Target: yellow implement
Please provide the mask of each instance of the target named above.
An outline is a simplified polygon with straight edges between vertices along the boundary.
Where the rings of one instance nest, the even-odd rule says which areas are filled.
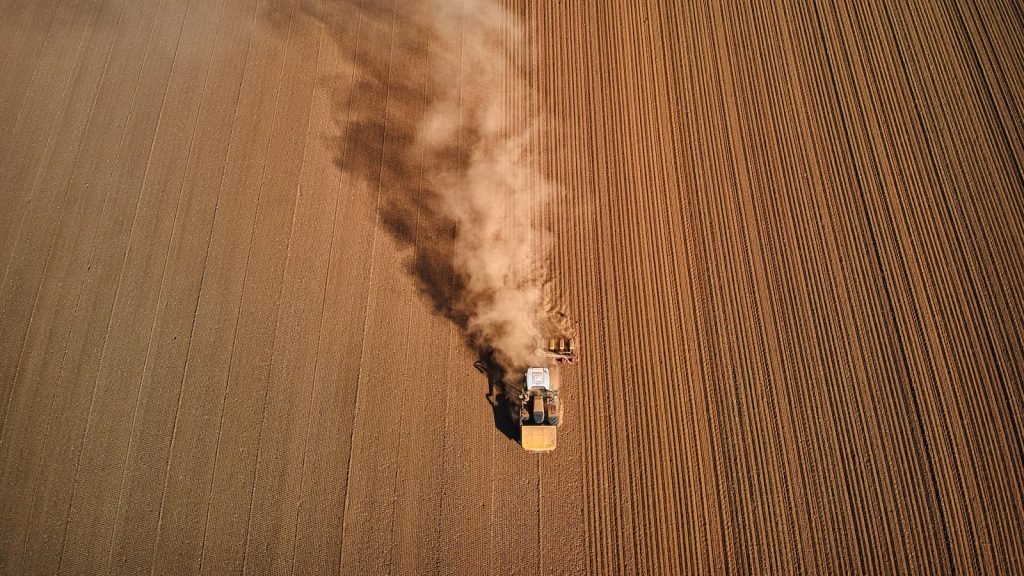
[[[556,448],[557,440],[557,430],[556,426],[550,425],[530,425],[521,427],[522,434],[521,439],[522,447],[528,451],[535,452],[547,452],[552,451]]]

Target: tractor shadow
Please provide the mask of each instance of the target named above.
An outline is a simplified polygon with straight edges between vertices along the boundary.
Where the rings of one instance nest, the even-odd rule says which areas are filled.
[[[488,384],[488,392],[486,397],[492,409],[495,428],[507,438],[516,442],[521,442],[521,433],[518,417],[520,409],[520,402],[518,397],[519,387],[510,385],[508,379],[509,375],[504,367],[496,361],[491,351],[484,351],[474,366],[481,372],[487,376]]]

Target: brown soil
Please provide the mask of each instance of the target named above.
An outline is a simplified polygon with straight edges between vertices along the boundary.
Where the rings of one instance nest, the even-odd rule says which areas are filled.
[[[466,87],[458,53],[431,57],[420,14],[406,0],[0,0],[0,573],[363,574],[1024,573],[1024,13],[1015,2],[819,3],[560,2],[507,0],[501,27],[521,23],[524,40],[510,54],[527,83],[498,82],[506,120],[539,124],[530,161],[561,190],[547,204],[505,202],[509,219],[527,210],[548,234],[538,237],[556,302],[580,323],[582,361],[563,373],[564,417],[556,453],[539,457],[521,451],[465,337],[466,320],[451,308],[444,225],[419,208],[424,194],[409,123],[444,90],[438,69]]]

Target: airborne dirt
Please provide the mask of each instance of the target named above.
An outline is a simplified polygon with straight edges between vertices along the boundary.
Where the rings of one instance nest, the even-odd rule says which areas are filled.
[[[1024,119],[1024,15],[1014,2],[765,3],[328,0],[0,0],[0,573],[359,574],[1024,573]],[[530,456],[515,443],[509,401],[538,332],[568,330],[578,321],[582,363],[562,371],[563,418],[557,452]]]

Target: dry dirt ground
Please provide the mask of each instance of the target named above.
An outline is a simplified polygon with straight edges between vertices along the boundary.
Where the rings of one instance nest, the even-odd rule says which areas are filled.
[[[513,2],[507,25],[519,20],[525,39],[514,54],[531,90],[504,95],[511,118],[543,117],[535,159],[562,191],[534,217],[544,226],[555,295],[581,326],[582,362],[563,379],[567,413],[556,453],[530,456],[506,435],[459,327],[441,314],[411,260],[424,236],[416,218],[396,226],[386,209],[411,193],[399,161],[402,116],[431,98],[431,66],[459,66],[459,56],[424,63],[411,0],[0,0],[0,574],[305,574],[1024,573],[1024,10],[1013,0],[890,2]]]

